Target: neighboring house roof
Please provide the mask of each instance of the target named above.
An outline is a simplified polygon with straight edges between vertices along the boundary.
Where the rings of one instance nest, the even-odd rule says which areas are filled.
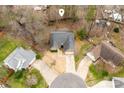
[[[112,81],[113,83],[113,87],[116,88],[124,88],[124,78],[117,77],[113,77]]]
[[[90,55],[94,56],[95,60],[92,58],[94,57],[90,57],[94,62],[96,60],[100,57],[104,59],[104,60],[108,62],[111,62],[115,65],[119,65],[123,60],[124,62],[124,56],[123,52],[122,54],[121,51],[119,51],[116,47],[112,46],[109,42],[103,41],[100,45],[96,46],[92,51],[87,54],[87,55],[91,54]]]
[[[22,68],[26,69],[31,63],[32,65],[32,63],[35,59],[36,54],[31,50],[26,50],[20,47],[21,48],[17,48],[4,60],[5,64],[9,66],[9,68],[10,68],[16,71],[19,70],[23,69]]]
[[[65,51],[69,51],[73,52],[74,50],[74,34],[70,32],[60,31],[56,32],[52,32],[50,36],[50,44],[51,50],[58,50],[56,49],[61,48],[62,45],[64,50]]]
[[[86,86],[83,81],[80,77],[74,74],[70,73],[65,73],[60,75],[52,82],[52,85],[51,83],[50,88],[86,88]]]

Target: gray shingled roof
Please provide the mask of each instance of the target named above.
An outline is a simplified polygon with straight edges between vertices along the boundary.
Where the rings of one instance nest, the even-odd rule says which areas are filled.
[[[91,52],[94,56],[96,59],[96,60],[100,57],[107,61],[107,62],[111,62],[115,65],[119,65],[123,60],[124,62],[124,54],[119,50],[115,47],[110,44],[110,43],[103,41],[100,45],[96,46]]]
[[[32,63],[35,59],[36,54],[32,51],[30,50],[26,50],[20,47],[21,48],[17,48],[4,60],[5,64],[9,66],[9,68],[10,68],[16,71],[17,70],[19,70],[23,68],[26,69],[31,63],[32,65]]]
[[[50,88],[86,88],[86,86],[83,81],[80,77],[71,73],[66,73],[62,74],[55,79],[50,86]]]
[[[113,87],[118,88],[124,88],[124,78],[114,77],[112,81],[113,81]]]
[[[107,61],[113,62],[115,65],[119,65],[123,60],[124,62],[124,54],[116,48],[114,47],[109,43],[103,42],[101,46],[101,49],[100,56]]]
[[[56,32],[52,32],[50,36],[50,44],[51,50],[58,50],[56,49],[61,48],[62,44],[63,45],[64,51],[69,51],[73,52],[74,50],[74,34],[70,32],[60,31]]]

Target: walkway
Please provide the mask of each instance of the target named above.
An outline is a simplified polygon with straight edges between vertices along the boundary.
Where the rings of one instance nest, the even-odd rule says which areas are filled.
[[[66,73],[75,73],[76,72],[75,69],[75,64],[74,55],[65,55],[66,59]]]
[[[50,85],[52,82],[58,75],[57,73],[51,70],[51,68],[49,68],[47,64],[41,60],[36,60],[38,61],[34,62],[35,63],[31,66],[33,67],[40,71],[41,74],[45,79],[48,85]]]
[[[84,81],[86,79],[89,69],[89,67],[92,62],[92,60],[87,56],[85,56],[79,64],[77,71],[77,73]]]

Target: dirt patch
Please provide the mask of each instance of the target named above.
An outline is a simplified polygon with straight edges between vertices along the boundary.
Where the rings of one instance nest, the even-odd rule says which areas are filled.
[[[65,68],[66,64],[65,54],[64,56],[64,54],[59,52],[55,53],[52,53],[48,51],[47,52],[46,51],[44,55],[46,56],[43,57],[43,61],[47,63],[50,68],[51,68],[59,73],[64,73],[65,71],[66,66]]]

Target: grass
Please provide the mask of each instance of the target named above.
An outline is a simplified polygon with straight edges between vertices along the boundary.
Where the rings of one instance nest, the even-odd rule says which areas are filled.
[[[111,74],[110,76],[109,73],[107,71],[103,70],[98,70],[92,63],[89,68],[89,72],[87,76],[86,81],[87,85],[92,86],[105,79],[110,79],[111,78]]]
[[[96,36],[92,38],[94,44],[96,44],[96,45],[101,43],[103,39],[102,37],[96,37]]]
[[[124,77],[124,67],[122,70],[117,73],[113,74],[112,75],[112,76],[117,77]]]
[[[2,64],[4,59],[16,48],[17,44],[9,39],[5,38],[0,38],[0,66]]]
[[[89,70],[87,77],[85,81],[87,82],[85,83],[89,86],[92,86],[96,84],[101,81],[103,80],[101,79],[96,79],[90,71]]]
[[[85,18],[87,21],[88,22],[92,21],[94,19],[96,11],[96,7],[91,5],[91,6],[88,7],[87,13]]]
[[[7,22],[3,20],[1,20],[0,23],[0,28],[3,28],[7,26]]]
[[[45,88],[49,86],[47,85],[45,80],[44,79],[41,75],[39,71],[33,68],[29,70],[27,69],[28,70],[23,70],[20,74],[16,73],[13,74],[9,79],[7,83],[8,83],[8,85],[14,88],[28,88],[29,86],[27,84],[26,83],[27,77],[32,75],[36,76],[38,81],[36,82],[38,83],[32,86],[30,86],[32,88]],[[18,77],[19,76],[21,77]]]
[[[7,69],[3,66],[1,66],[0,69],[0,81],[4,76],[5,78],[8,74],[8,69]]]
[[[124,54],[124,48],[121,46],[123,45],[121,41],[122,41],[120,33],[117,33],[113,32],[111,37],[114,43],[118,49],[120,49]]]
[[[25,42],[18,39],[15,39],[7,35],[3,35],[5,36],[0,37],[0,54],[1,52],[0,57],[0,66],[2,64],[4,59],[17,47],[22,47],[26,49],[31,48],[28,46],[29,45],[25,43]]]
[[[89,73],[88,73],[86,81],[89,86],[92,86],[99,82],[103,80],[112,80],[112,77],[124,77],[124,68],[119,71],[120,72],[114,73],[109,73],[103,69],[99,70],[98,71],[97,67],[92,64],[91,64],[89,68]],[[99,67],[98,66],[98,68],[99,68]],[[100,68],[101,68],[101,67],[100,66]]]
[[[82,44],[79,52],[75,57],[75,60],[77,66],[79,62],[84,56],[85,56],[88,51],[92,46],[90,43],[84,40],[82,42],[84,43]]]
[[[97,70],[95,66],[92,64],[91,64],[89,68],[89,70],[93,75],[96,79],[103,79],[103,78],[108,76],[108,72],[104,70]]]
[[[17,47],[24,46],[26,47],[27,46],[23,43],[17,40],[10,38],[3,36],[5,37],[1,37],[0,40],[0,65],[4,64],[3,63],[3,60]]]

